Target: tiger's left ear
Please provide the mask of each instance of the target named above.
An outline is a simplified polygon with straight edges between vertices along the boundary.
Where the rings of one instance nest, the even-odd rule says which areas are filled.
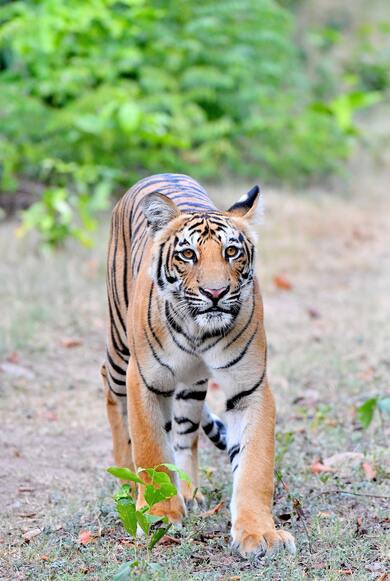
[[[255,185],[248,193],[243,195],[235,204],[228,209],[227,213],[233,216],[245,218],[247,220],[254,222],[260,221],[263,214],[263,210],[262,197],[259,186]]]
[[[173,219],[180,215],[180,210],[172,200],[163,194],[155,192],[157,193],[150,193],[145,196],[141,202],[141,207],[147,221],[153,232],[156,232],[165,227]]]

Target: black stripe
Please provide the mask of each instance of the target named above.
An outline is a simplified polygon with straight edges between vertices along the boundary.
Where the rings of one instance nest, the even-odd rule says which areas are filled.
[[[201,225],[203,225],[204,219],[200,219],[199,221],[195,223],[188,227],[188,231],[192,233],[192,231],[196,228]]]
[[[220,439],[219,433],[216,434],[212,436],[209,436],[210,441],[214,443],[215,444],[219,443]]]
[[[153,328],[151,320],[151,316],[152,296],[154,288],[154,284],[152,284],[150,289],[149,296],[148,306],[147,319],[148,326],[151,333],[153,337],[156,341],[160,347],[162,349],[163,349],[162,345]]]
[[[266,369],[264,366],[264,370],[262,375],[260,379],[253,387],[248,390],[245,390],[227,400],[226,405],[226,411],[230,411],[234,409],[239,401],[243,398],[248,396],[252,394],[263,382],[265,375]]]
[[[191,422],[191,424],[187,429],[183,431],[177,432],[180,435],[184,435],[196,432],[199,428],[199,422]]]
[[[182,416],[179,417],[175,416],[174,419],[175,422],[180,425],[184,423],[191,422],[192,424],[192,422],[189,418]]]
[[[112,387],[110,383],[110,381],[108,381],[108,385],[111,392],[118,397],[127,397],[127,394],[125,393],[116,392]]]
[[[149,346],[153,356],[158,363],[162,366],[168,369],[168,370],[174,377],[174,373],[171,367],[167,364],[162,361],[156,352],[147,335],[146,331],[144,331],[144,334]]]
[[[122,356],[122,360],[127,363],[129,359],[130,355],[129,349],[123,343],[121,339],[120,334],[117,329],[113,320],[111,323],[111,335],[113,339],[116,334],[116,338],[113,342],[114,348],[118,355]]]
[[[206,435],[208,436],[213,429],[214,425],[214,423],[215,422],[211,421],[205,425],[202,426],[202,428]]]
[[[171,306],[166,300],[165,305],[165,314],[168,322],[172,329],[183,336],[192,346],[193,342],[193,338],[192,338],[181,328],[173,317],[170,311]]]
[[[136,224],[139,218],[141,219],[141,220],[134,229],[132,235],[133,242],[137,234],[140,229],[145,223],[146,220],[141,209],[139,216],[136,218],[135,218],[133,223]]]
[[[116,288],[111,285],[109,290],[111,290],[111,297],[109,293],[108,301],[110,305],[112,301],[112,303],[115,309],[115,313],[118,320],[122,328],[123,334],[126,335],[126,329],[122,315],[120,311],[120,308],[117,303],[115,299],[115,294],[114,289]],[[115,320],[114,316],[112,320]]]
[[[180,432],[177,432],[178,434],[183,435],[195,432],[198,430],[199,426],[199,422],[195,422],[192,420],[184,416],[178,417],[174,416],[174,420],[176,424],[180,425],[188,423],[191,425],[185,430]]]
[[[114,378],[109,369],[108,372],[110,378],[117,386],[121,386],[126,387],[126,381],[124,380],[119,380],[115,378]]]
[[[164,391],[165,390],[160,390],[149,384],[147,382],[143,374],[138,361],[136,358],[137,367],[143,382],[147,388],[148,390],[157,395],[164,397],[170,397],[174,394],[174,390]]]
[[[157,269],[157,283],[160,288],[164,288],[164,283],[161,275],[162,267],[164,244],[164,243],[160,245],[158,262]]]
[[[106,354],[110,365],[115,372],[121,375],[126,375],[126,370],[124,370],[118,365],[114,362],[110,355],[109,351],[107,350]]]
[[[124,297],[126,308],[128,307],[128,294],[127,275],[128,267],[127,248],[125,232],[125,224],[123,220],[122,225],[122,238],[124,253],[124,259],[123,257],[124,262],[123,283],[123,289]]]
[[[258,330],[258,324],[254,332],[248,341],[244,348],[238,356],[226,364],[222,366],[213,369],[225,369],[233,366],[237,363],[244,357]]]
[[[208,383],[208,378],[207,378],[200,380],[194,383],[194,385],[198,386],[199,385],[203,385],[207,383]]]
[[[114,247],[114,251],[112,259],[111,270],[111,290],[114,304],[117,316],[121,324],[123,330],[126,335],[126,328],[120,310],[120,302],[117,288],[116,279],[116,259],[118,247],[118,235],[117,237],[118,225],[117,221],[119,217],[116,212],[114,216],[115,220],[115,234],[114,241],[115,239]]]
[[[173,340],[173,341],[179,349],[186,353],[195,357],[195,355],[193,351],[188,349],[179,343],[174,335],[170,325],[168,323],[167,327],[168,331],[170,334]]]
[[[200,192],[191,192],[191,198],[194,198],[203,202],[208,202],[207,196],[204,193]],[[186,197],[186,194],[182,193],[178,194],[168,196],[172,200],[177,200],[182,199]]]
[[[169,421],[164,425],[164,429],[168,434],[171,431],[172,427],[172,423],[173,422]]]
[[[175,397],[178,400],[185,400],[192,399],[200,401],[204,400],[206,396],[207,391],[198,391],[184,390],[182,391],[177,393]]]
[[[217,340],[212,343],[208,346],[200,350],[200,353],[203,353],[214,347],[216,345],[223,339],[225,335],[222,333],[217,339]]]
[[[137,265],[136,270],[136,274],[138,274],[142,261],[145,250],[147,246],[146,245],[146,239],[145,242],[144,241],[142,252]]]
[[[211,205],[198,202],[191,202],[186,201],[182,202],[178,202],[176,205],[179,207],[183,207],[183,209],[188,208],[186,207],[193,208],[202,208],[208,210],[210,210],[215,209]]]
[[[123,343],[119,332],[116,327],[115,322],[112,311],[110,300],[108,300],[108,305],[110,317],[110,333],[112,342],[115,350],[119,356],[123,356],[122,358],[127,364],[128,360],[129,355],[130,357],[130,352],[127,346]],[[116,340],[114,335],[114,331],[117,333],[118,341]]]
[[[134,244],[132,248],[132,273],[134,277],[138,270],[143,253],[145,249],[145,241],[147,237],[148,232],[146,228],[142,234],[141,234]],[[136,267],[138,255],[140,251],[141,248],[141,257],[138,261],[138,265]]]
[[[240,445],[238,444],[233,446],[228,450],[228,452],[230,463],[234,462],[233,461],[233,460],[240,451]]]
[[[249,318],[247,322],[241,330],[228,344],[224,346],[223,350],[225,350],[237,340],[246,330],[250,324],[251,323],[255,308],[255,294],[253,291],[253,302],[251,312]]]

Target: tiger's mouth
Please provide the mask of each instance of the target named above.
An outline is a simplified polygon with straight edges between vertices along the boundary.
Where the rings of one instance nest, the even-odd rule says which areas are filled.
[[[219,306],[216,306],[214,305],[203,311],[199,311],[198,315],[199,314],[217,313],[230,314],[231,314],[230,311]]]

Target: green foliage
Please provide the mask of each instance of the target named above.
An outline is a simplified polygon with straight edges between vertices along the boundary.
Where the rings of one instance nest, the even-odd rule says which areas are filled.
[[[379,23],[367,23],[360,27],[357,34],[357,45],[351,57],[346,64],[346,71],[355,83],[358,90],[365,91],[379,91],[383,92],[389,89],[390,85],[390,49],[389,42],[390,22],[383,21]]]
[[[117,478],[144,486],[144,497],[147,504],[137,511],[135,487],[128,484],[123,484],[114,496],[117,513],[126,531],[136,540],[138,526],[146,536],[148,551],[152,550],[155,546],[167,532],[171,526],[166,516],[155,516],[150,513],[153,506],[159,502],[170,499],[178,493],[176,487],[172,482],[168,473],[157,470],[164,467],[172,472],[176,472],[181,480],[190,481],[186,473],[172,464],[162,464],[154,468],[139,468],[136,473],[124,467],[111,467],[106,470]],[[117,572],[114,578],[118,581],[124,581],[130,578],[133,569],[146,564],[135,559],[131,562],[124,563]],[[144,473],[148,475],[147,482],[139,475]]]
[[[26,215],[25,226],[37,228],[48,244],[56,245],[69,236],[75,236],[85,243],[94,227],[93,215],[106,204],[109,194],[118,188],[123,189],[143,175],[163,171],[186,171],[198,178],[222,178],[227,170],[240,175],[299,182],[334,171],[348,153],[350,144],[345,131],[332,104],[329,110],[311,106],[314,93],[293,40],[295,16],[288,10],[295,2],[278,2],[274,0],[228,0],[218,3],[207,0],[178,2],[155,0],[94,0],[90,2],[55,0],[21,0],[0,6],[0,109],[3,115],[0,142],[0,186],[8,190],[17,189],[17,176],[22,175],[44,182],[49,187],[38,207]]]
[[[390,396],[378,396],[371,398],[367,399],[358,409],[358,417],[360,422],[364,428],[368,428],[371,424],[373,420],[376,410],[381,414],[384,413],[390,415]]]
[[[166,468],[172,472],[176,472],[181,480],[190,482],[188,475],[173,464],[165,463],[152,468],[139,468],[136,473],[124,467],[109,467],[107,471],[120,480],[126,480],[144,486],[144,497],[147,504],[138,511],[136,505],[136,495],[134,486],[126,483],[121,486],[114,496],[117,513],[127,533],[136,539],[138,526],[146,536],[148,551],[152,550],[155,546],[167,532],[171,526],[166,516],[156,516],[150,513],[153,506],[159,502],[170,499],[178,493],[177,488],[172,482],[169,474],[157,469]],[[124,563],[114,577],[117,581],[128,580],[133,569],[144,564],[136,559],[132,562]],[[140,474],[148,474],[148,480],[141,478]]]
[[[320,111],[328,115],[333,117],[339,128],[343,132],[347,135],[357,135],[357,129],[353,122],[353,114],[362,108],[371,106],[381,100],[381,96],[379,92],[350,92],[342,95],[332,100],[327,104],[319,102],[313,103],[312,106],[313,110]]]

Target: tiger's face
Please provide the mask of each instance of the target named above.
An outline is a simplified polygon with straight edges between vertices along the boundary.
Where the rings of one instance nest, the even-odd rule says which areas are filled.
[[[144,210],[149,223],[159,233],[154,239],[154,253],[153,276],[159,290],[167,299],[169,303],[170,316],[190,320],[203,332],[216,332],[226,330],[232,325],[243,305],[250,297],[254,274],[254,258],[255,248],[249,222],[258,193],[258,189],[250,192],[245,199],[247,206],[243,206],[243,199],[226,212],[215,211],[204,213],[199,212],[181,213],[172,201],[160,194],[149,194],[152,198]]]

